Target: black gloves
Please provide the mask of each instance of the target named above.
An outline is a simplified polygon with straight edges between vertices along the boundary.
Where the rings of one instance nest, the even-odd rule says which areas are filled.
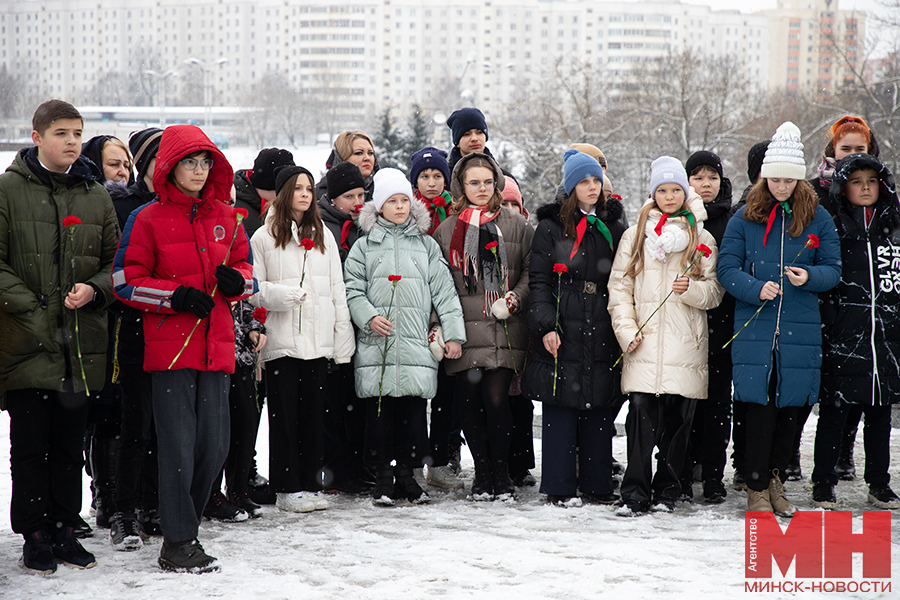
[[[209,316],[215,304],[214,299],[204,292],[196,288],[188,286],[180,286],[175,292],[172,297],[172,307],[175,311],[184,312],[190,312],[202,319]]]
[[[220,291],[227,297],[234,297],[238,296],[243,292],[245,284],[244,278],[236,269],[223,265],[219,265],[216,270],[216,277]]]

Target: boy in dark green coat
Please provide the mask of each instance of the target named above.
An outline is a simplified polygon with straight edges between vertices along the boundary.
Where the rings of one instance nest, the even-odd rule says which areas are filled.
[[[28,570],[53,573],[60,561],[85,569],[96,565],[95,557],[84,549],[73,535],[81,507],[81,470],[83,466],[83,440],[92,389],[99,391],[104,381],[107,338],[107,317],[104,309],[112,297],[111,268],[118,241],[118,224],[110,196],[99,182],[100,169],[80,156],[83,118],[71,104],[52,99],[39,106],[33,117],[33,147],[19,151],[13,164],[0,177],[0,396],[10,416],[11,468],[13,484],[11,515],[12,529],[26,538],[21,565]]]

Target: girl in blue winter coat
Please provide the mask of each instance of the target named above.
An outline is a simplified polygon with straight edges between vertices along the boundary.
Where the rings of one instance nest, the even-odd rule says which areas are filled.
[[[358,329],[357,352],[354,360],[356,393],[366,403],[365,461],[376,471],[376,485],[373,495],[375,505],[391,506],[398,497],[420,504],[429,500],[413,476],[413,469],[421,467],[429,447],[426,429],[426,401],[436,394],[438,365],[441,358],[460,358],[466,338],[462,310],[452,278],[439,246],[429,235],[431,219],[424,204],[413,199],[413,191],[407,178],[397,169],[384,169],[375,174],[373,200],[360,211],[359,226],[366,235],[354,244],[345,262],[345,283],[350,314]],[[445,347],[429,349],[429,330],[433,306],[440,322]]]
[[[736,335],[732,343],[734,401],[744,403],[747,443],[744,464],[739,467],[748,485],[748,511],[770,511],[788,517],[795,511],[784,492],[785,468],[790,456],[799,408],[818,399],[822,344],[818,294],[834,287],[840,279],[840,246],[832,219],[822,207],[810,185],[804,180],[805,166],[799,130],[792,122],[780,125],[767,148],[760,177],[748,194],[746,203],[728,223],[719,254],[718,277],[727,292],[736,297],[735,324]]]

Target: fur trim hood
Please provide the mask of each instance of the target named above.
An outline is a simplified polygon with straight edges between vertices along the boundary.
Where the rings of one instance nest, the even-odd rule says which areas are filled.
[[[608,224],[618,222],[622,217],[624,213],[624,208],[621,201],[611,197],[607,202],[603,209],[596,214],[603,222]],[[549,218],[559,221],[562,202],[559,197],[552,202],[543,205],[537,209],[536,214],[539,221]]]
[[[402,226],[404,231],[407,231],[414,226],[421,235],[428,235],[432,225],[431,217],[425,204],[415,199],[411,199],[410,204],[410,214],[411,220]],[[388,223],[383,218],[379,218],[380,213],[372,202],[366,202],[360,212],[357,224],[361,231],[368,234],[377,228],[383,231],[385,230],[383,223]]]

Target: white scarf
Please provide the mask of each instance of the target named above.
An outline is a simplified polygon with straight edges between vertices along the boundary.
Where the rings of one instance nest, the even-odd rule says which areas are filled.
[[[645,237],[644,241],[645,253],[660,262],[666,262],[668,255],[686,250],[690,238],[682,225],[684,217],[667,221],[662,228],[661,235],[656,235],[655,228],[659,221],[659,217],[653,220],[648,218],[645,228]]]

